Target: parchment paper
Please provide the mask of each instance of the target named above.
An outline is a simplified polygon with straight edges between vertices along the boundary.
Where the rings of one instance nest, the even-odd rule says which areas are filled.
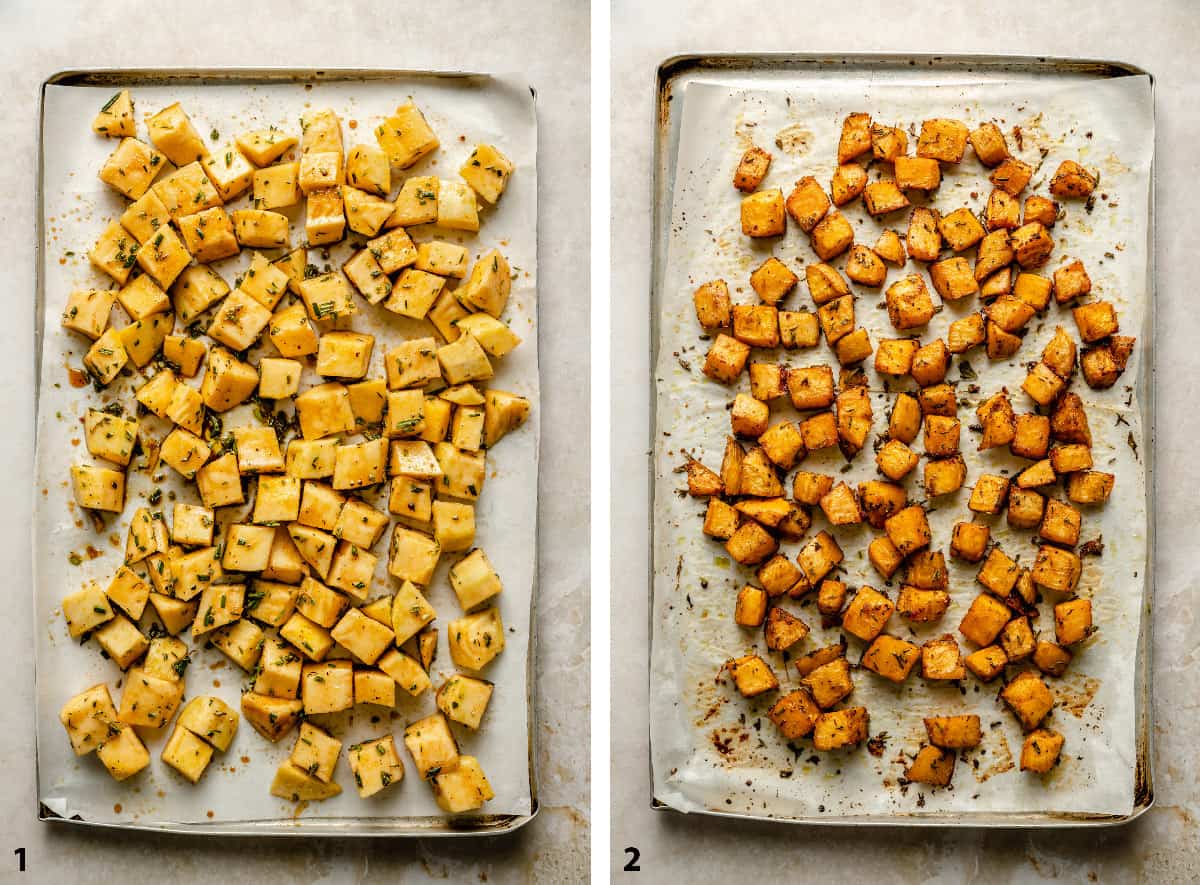
[[[95,176],[116,141],[93,136],[89,122],[115,87],[51,86],[46,94],[43,355],[40,391],[34,537],[37,650],[39,800],[59,815],[101,823],[159,825],[303,821],[341,823],[345,832],[363,819],[424,826],[442,815],[427,784],[420,783],[402,742],[404,725],[436,711],[432,690],[415,699],[398,689],[395,711],[366,706],[322,719],[346,745],[392,732],[407,769],[403,783],[366,800],[359,799],[343,753],[336,772],[342,795],[300,808],[268,794],[275,770],[295,742],[294,731],[272,746],[243,720],[229,753],[217,755],[199,784],[191,786],[158,758],[167,735],[140,730],[152,754],[152,766],[125,783],[114,783],[94,755],[76,759],[57,716],[66,699],[93,684],[104,681],[119,704],[121,671],[102,656],[94,640],[78,645],[68,637],[59,601],[90,577],[105,586],[122,559],[129,517],[157,484],[165,491],[161,506],[170,520],[169,490],[183,502],[200,503],[195,488],[163,465],[164,483],[152,483],[148,473],[130,469],[125,512],[99,534],[72,502],[68,466],[91,460],[81,439],[85,409],[118,398],[129,408],[140,375],[117,381],[102,395],[70,387],[66,366],[80,367],[87,342],[60,327],[60,311],[73,287],[107,287],[108,279],[91,267],[85,254],[104,227],[126,204]],[[345,147],[374,142],[373,127],[412,95],[441,140],[441,149],[401,175],[436,174],[451,180],[476,142],[494,143],[516,166],[498,206],[482,210],[479,234],[440,230],[431,225],[409,228],[415,242],[444,238],[466,245],[473,260],[493,247],[502,249],[515,273],[505,318],[524,342],[496,365],[496,377],[487,385],[527,396],[534,405],[527,423],[489,452],[487,482],[476,508],[476,544],[486,551],[505,585],[498,603],[506,628],[506,648],[482,673],[496,688],[479,733],[453,725],[462,752],[477,755],[497,795],[479,813],[525,815],[531,812],[529,671],[531,603],[535,585],[538,442],[539,432],[536,300],[536,121],[531,90],[515,77],[440,78],[415,76],[384,80],[243,85],[172,85],[132,88],[140,138],[146,140],[144,117],[178,99],[204,139],[215,147],[245,130],[273,125],[298,136],[302,112],[330,106],[342,116]],[[213,693],[236,707],[249,677],[219,651],[183,637],[194,650],[186,678],[186,698]],[[406,337],[436,334],[428,323],[400,319],[356,295],[359,314],[338,320],[338,327],[376,334],[370,377],[383,377],[382,353]],[[434,689],[455,670],[445,639],[445,624],[462,613],[445,574],[457,556],[443,556],[427,597],[438,611],[439,649],[431,673]],[[380,560],[368,599],[395,591],[398,582],[387,575],[387,536],[373,550]],[[353,252],[345,242],[327,252],[311,248],[309,262],[338,268]],[[213,265],[231,286],[251,255],[243,255]],[[289,209],[293,245],[304,242],[303,207]],[[245,405],[224,415],[226,429],[255,421]],[[218,510],[218,534],[239,508]],[[143,419],[161,438],[167,427],[151,415]],[[386,488],[367,499],[386,512]],[[301,389],[317,382],[307,368]],[[347,230],[348,241],[359,245],[365,239]],[[155,619],[148,605],[143,630]],[[73,552],[83,558],[77,567],[68,560]],[[226,208],[242,208],[245,194]]]
[[[683,102],[666,262],[660,289],[657,413],[651,740],[655,798],[675,809],[785,818],[1067,813],[1129,814],[1134,804],[1135,673],[1147,570],[1147,499],[1140,386],[1150,306],[1148,236],[1153,124],[1149,78],[1091,79],[949,77],[940,87],[915,76],[884,79],[861,74],[806,82],[782,77],[689,85],[675,100]],[[732,619],[735,594],[754,574],[730,560],[721,544],[700,534],[705,502],[683,496],[685,451],[717,470],[729,427],[726,406],[735,392],[702,376],[705,352],[690,297],[697,284],[726,278],[735,303],[755,303],[748,274],[772,253],[798,273],[817,257],[794,223],[784,237],[756,242],[742,235],[732,173],[743,151],[753,142],[775,155],[763,187],[790,190],[796,179],[812,173],[828,190],[842,118],[856,110],[909,130],[911,154],[922,119],[940,116],[1000,124],[1014,154],[1038,167],[1027,193],[1048,193],[1048,178],[1063,159],[1075,159],[1102,172],[1092,212],[1079,200],[1065,201],[1066,215],[1050,232],[1057,244],[1043,274],[1079,256],[1093,278],[1093,298],[1111,299],[1118,308],[1122,333],[1140,336],[1125,376],[1109,391],[1092,391],[1078,374],[1070,389],[1082,395],[1090,418],[1095,466],[1118,476],[1106,506],[1085,508],[1080,542],[1103,537],[1103,555],[1086,557],[1078,594],[1092,598],[1098,633],[1080,647],[1063,679],[1048,678],[1058,702],[1046,724],[1066,735],[1061,764],[1045,779],[1016,770],[1023,733],[997,695],[1003,682],[927,683],[917,670],[899,687],[863,669],[854,671],[855,692],[840,706],[866,705],[871,736],[885,738],[878,757],[865,748],[816,754],[808,738],[789,747],[765,714],[772,702],[799,682],[794,666],[767,650],[760,632],[739,628]],[[982,587],[974,581],[977,568],[949,557],[952,523],[972,519],[965,503],[980,472],[1018,471],[1026,462],[999,448],[977,453],[974,408],[1004,385],[1018,412],[1035,410],[1020,382],[1059,324],[1079,341],[1073,318],[1052,302],[1046,314],[1033,320],[1019,352],[1009,361],[990,362],[981,347],[962,355],[979,377],[957,384],[967,482],[961,492],[932,500],[933,547],[947,554],[952,607],[936,625],[912,625],[894,614],[886,630],[918,643],[949,631],[968,653],[974,648],[957,633],[958,622]],[[981,748],[960,754],[951,790],[900,784],[906,762],[925,740],[922,716],[978,712],[985,733]],[[853,486],[876,475],[872,442],[886,430],[891,401],[912,380],[890,381],[888,394],[869,357],[865,364],[875,417],[869,443],[848,466],[836,448],[809,455],[799,469],[829,473]],[[943,166],[943,182],[929,202],[945,213],[964,205],[982,211],[992,186],[971,149],[960,166]],[[725,660],[753,651],[766,657],[781,680],[781,691],[748,702],[718,672]],[[865,525],[832,530],[846,555],[842,580],[896,594],[903,571],[886,584],[866,560],[866,546],[878,533]],[[854,284],[857,324],[868,328],[872,343],[899,336],[882,308],[885,288],[904,274],[927,271],[911,259],[876,291]],[[1033,563],[1035,531],[1009,531],[1004,516],[987,517],[995,541],[1026,568]],[[907,210],[875,222],[858,201],[842,209],[867,246],[887,227],[906,232]],[[792,658],[837,640],[839,628],[823,629],[812,595],[802,604],[784,602],[814,629]],[[944,336],[950,322],[980,307],[975,296],[947,306],[920,332],[922,342]],[[838,363],[824,341],[813,349],[751,356],[798,366]],[[1046,594],[1034,630],[1053,636],[1053,594]],[[780,309],[815,309],[802,280]],[[924,501],[920,466],[904,480],[911,501]],[[855,665],[866,645],[850,636],[847,657]],[[788,404],[772,408],[772,422],[796,415]],[[829,525],[816,507],[811,535]],[[794,559],[802,543],[783,543],[780,551]],[[946,380],[963,378],[955,356]],[[745,375],[735,390],[749,390]]]

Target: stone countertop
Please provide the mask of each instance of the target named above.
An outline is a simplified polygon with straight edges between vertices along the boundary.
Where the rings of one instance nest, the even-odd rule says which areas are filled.
[[[0,221],[6,230],[26,234],[4,238],[7,320],[0,328],[0,364],[6,369],[0,407],[12,420],[0,443],[0,486],[13,490],[3,514],[2,565],[12,580],[0,640],[15,670],[8,676],[7,727],[0,732],[0,764],[8,783],[0,795],[0,882],[95,880],[131,882],[212,881],[219,877],[329,883],[372,881],[578,882],[587,878],[589,807],[587,540],[587,444],[588,400],[586,275],[582,292],[578,267],[588,254],[588,16],[586,3],[549,0],[495,0],[481,16],[478,5],[454,0],[433,5],[407,4],[389,11],[388,4],[355,0],[333,4],[279,2],[150,5],[122,0],[99,4],[15,1],[0,9],[7,50],[0,72],[9,111],[0,116],[0,139],[8,159],[0,165]],[[36,820],[34,748],[29,539],[33,437],[33,224],[38,90],[43,79],[62,68],[220,66],[445,68],[520,73],[538,90],[542,402],[541,532],[538,673],[540,816],[510,837],[448,841],[203,839],[48,825]],[[18,874],[15,849],[24,847],[30,876]],[[531,31],[539,35],[539,52],[529,53]]]
[[[1193,212],[1200,198],[1200,163],[1193,147],[1200,139],[1200,109],[1193,55],[1200,42],[1200,16],[1187,0],[1116,2],[1090,8],[1049,0],[1019,0],[997,5],[865,1],[839,9],[808,2],[785,4],[719,4],[662,0],[653,4],[616,0],[613,20],[612,217],[614,343],[612,427],[613,534],[613,613],[613,660],[612,877],[620,878],[624,846],[638,846],[641,870],[655,881],[805,881],[814,869],[828,881],[979,882],[1185,882],[1200,879],[1200,767],[1195,749],[1200,733],[1200,661],[1195,637],[1200,569],[1193,535],[1200,464],[1195,455],[1200,419],[1194,403],[1200,318],[1192,303],[1190,261],[1200,245]],[[683,52],[745,51],[983,53],[1111,58],[1139,65],[1155,75],[1157,99],[1157,472],[1157,586],[1154,655],[1156,805],[1139,820],[1122,828],[1067,831],[796,828],[651,811],[647,737],[647,624],[628,612],[645,611],[648,565],[645,482],[649,367],[648,281],[650,276],[652,131],[655,72],[660,61]]]

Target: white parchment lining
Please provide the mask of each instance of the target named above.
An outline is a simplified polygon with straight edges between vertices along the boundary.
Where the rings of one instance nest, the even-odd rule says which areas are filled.
[[[217,755],[200,783],[192,787],[157,757],[167,737],[140,730],[152,754],[152,766],[125,783],[114,783],[94,756],[76,759],[57,716],[67,698],[102,680],[119,702],[121,673],[92,640],[80,646],[68,638],[59,600],[91,577],[105,585],[121,561],[128,519],[155,486],[145,472],[130,470],[125,512],[100,535],[70,502],[69,465],[89,459],[79,422],[88,407],[118,398],[133,406],[131,388],[142,376],[119,380],[103,395],[68,384],[67,365],[79,368],[88,344],[60,327],[60,313],[72,288],[108,286],[107,278],[89,266],[87,251],[106,224],[121,213],[126,203],[95,176],[116,141],[93,136],[90,120],[115,89],[110,87],[47,86],[45,110],[43,363],[40,390],[34,537],[37,649],[39,800],[59,815],[103,823],[160,826],[285,821],[299,814],[295,806],[268,794],[274,771],[296,741],[294,732],[273,746],[243,721],[230,752]],[[498,207],[482,209],[478,235],[421,226],[409,230],[416,242],[445,238],[467,246],[472,261],[493,247],[502,249],[515,273],[505,318],[524,342],[496,365],[496,377],[487,385],[527,396],[534,405],[529,420],[489,453],[486,486],[476,508],[477,544],[486,551],[505,584],[498,602],[506,629],[506,650],[481,674],[497,686],[479,733],[454,726],[462,752],[477,755],[497,795],[480,813],[526,815],[531,811],[529,690],[530,606],[535,583],[539,419],[536,305],[536,120],[531,90],[517,78],[454,78],[413,77],[384,80],[269,84],[158,85],[132,88],[140,137],[145,140],[144,116],[178,99],[208,144],[222,144],[244,130],[272,125],[298,136],[300,115],[307,109],[332,108],[341,115],[346,152],[356,143],[374,143],[373,127],[412,95],[441,139],[442,148],[400,176],[430,174],[458,180],[458,169],[477,142],[494,143],[516,166]],[[392,821],[398,828],[443,816],[428,786],[419,782],[402,741],[404,725],[436,710],[432,691],[415,699],[398,689],[396,711],[363,706],[326,720],[346,744],[392,732],[407,768],[403,783],[366,800],[359,799],[343,755],[336,773],[342,795],[304,808],[298,818],[342,823]],[[404,320],[355,296],[360,312],[337,326],[374,333],[376,341],[369,377],[383,377],[382,354],[404,338],[436,334],[428,323]],[[215,693],[236,707],[247,676],[217,650],[193,646],[193,662],[186,675],[186,697]],[[438,612],[439,650],[431,674],[435,689],[454,669],[445,640],[445,624],[462,614],[445,575],[456,556],[444,556],[428,595]],[[396,589],[386,570],[387,538],[373,549],[380,559],[369,599]],[[199,503],[197,492],[164,465],[164,495],[174,489],[182,501]],[[353,251],[345,242],[324,254],[312,248],[309,262],[340,267]],[[230,285],[249,261],[250,249],[214,266]],[[289,209],[293,245],[304,241],[303,207]],[[226,428],[254,421],[245,406],[224,415]],[[386,511],[386,486],[374,502]],[[317,381],[308,369],[301,389]],[[68,560],[73,551],[84,559],[78,567]],[[241,208],[249,199],[244,195],[227,208]],[[155,618],[148,606],[143,629]],[[90,560],[89,543],[102,555]],[[221,511],[218,526],[231,520]],[[207,142],[213,129],[221,140]]]
[[[666,259],[660,294],[657,417],[651,739],[655,798],[675,809],[785,818],[1004,813],[1130,814],[1134,801],[1135,735],[1135,666],[1147,568],[1147,507],[1141,406],[1137,396],[1150,298],[1148,236],[1153,124],[1150,79],[1139,76],[1108,80],[1023,77],[987,81],[965,74],[938,86],[916,77],[885,80],[859,74],[807,84],[786,78],[691,84],[674,99],[683,102]],[[708,343],[700,340],[690,294],[704,280],[725,278],[736,303],[757,302],[747,275],[772,253],[798,272],[817,257],[794,224],[782,238],[753,242],[739,231],[739,194],[729,182],[741,153],[753,142],[775,155],[764,186],[790,190],[796,179],[811,173],[828,189],[842,118],[857,110],[910,131],[910,154],[922,119],[938,116],[1021,127],[1024,143],[1008,138],[1013,153],[1038,167],[1028,192],[1046,193],[1049,177],[1062,159],[1076,159],[1102,172],[1092,213],[1076,200],[1051,232],[1057,244],[1044,273],[1081,257],[1093,280],[1093,298],[1111,299],[1118,308],[1122,333],[1140,337],[1124,377],[1109,391],[1091,391],[1078,375],[1071,389],[1083,396],[1091,423],[1096,469],[1116,473],[1116,487],[1105,507],[1085,507],[1081,541],[1103,536],[1103,556],[1086,558],[1078,593],[1092,599],[1099,633],[1079,648],[1066,677],[1050,681],[1059,701],[1047,724],[1066,735],[1062,763],[1045,779],[1016,771],[1023,734],[997,695],[1002,683],[926,684],[917,671],[900,687],[860,669],[848,704],[868,706],[873,736],[887,735],[879,757],[864,749],[818,755],[808,739],[789,747],[765,714],[778,694],[747,702],[717,673],[725,659],[754,651],[770,660],[785,693],[799,681],[795,668],[767,650],[760,633],[737,627],[732,620],[734,596],[754,573],[729,560],[720,544],[700,534],[704,502],[678,495],[686,479],[675,471],[688,451],[716,470],[729,429],[727,405],[735,391],[705,379],[701,371]],[[886,629],[916,642],[953,632],[981,586],[974,582],[976,567],[952,561],[948,550],[952,523],[972,517],[965,503],[980,472],[1018,471],[1024,463],[1003,449],[977,453],[974,408],[1005,385],[1018,412],[1035,408],[1019,384],[1058,324],[1079,340],[1070,312],[1052,304],[1044,317],[1035,318],[1016,357],[992,364],[980,347],[964,355],[979,377],[957,385],[967,483],[959,493],[932,501],[933,547],[947,553],[953,603],[941,622],[914,630],[895,614]],[[961,755],[951,790],[900,785],[905,763],[925,740],[922,716],[978,712],[985,732],[982,747]],[[869,359],[865,365],[873,393],[873,437],[849,467],[835,448],[808,457],[799,468],[826,472],[853,485],[877,475],[871,444],[886,428],[893,393],[912,384],[892,381],[889,395]],[[982,211],[991,188],[986,171],[969,149],[960,167],[944,167],[942,185],[929,202],[946,213],[963,205]],[[846,554],[843,581],[886,589],[894,599],[900,578],[885,586],[866,558],[866,546],[877,533],[865,526],[833,531]],[[867,328],[873,343],[898,336],[883,309],[883,290],[902,275],[926,269],[912,260],[902,269],[890,268],[883,289],[855,288],[857,324]],[[842,209],[855,226],[856,240],[870,245],[889,226],[904,235],[908,211],[873,221],[858,201]],[[1027,567],[1034,559],[1033,531],[1009,531],[1003,516],[988,519],[995,541]],[[836,641],[840,629],[824,629],[813,599],[784,603],[814,628],[797,655]],[[980,307],[975,297],[945,307],[920,334],[923,341],[944,336],[950,322]],[[837,362],[824,341],[816,349],[777,354],[793,367]],[[803,281],[779,307],[814,309]],[[1041,605],[1035,629],[1053,635],[1052,594]],[[911,502],[924,500],[919,467],[904,482]],[[851,637],[848,658],[856,664],[865,645]],[[795,415],[789,404],[772,408],[772,421]],[[829,525],[817,508],[809,536]],[[794,558],[801,544],[785,543],[780,550]],[[946,379],[960,379],[958,357]],[[776,358],[757,349],[751,359]],[[749,390],[745,375],[735,390]]]

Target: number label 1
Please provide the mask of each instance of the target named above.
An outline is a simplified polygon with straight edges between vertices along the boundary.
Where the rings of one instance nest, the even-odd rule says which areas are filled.
[[[26,850],[23,846],[15,849],[13,853],[18,857],[18,872],[26,872]]]

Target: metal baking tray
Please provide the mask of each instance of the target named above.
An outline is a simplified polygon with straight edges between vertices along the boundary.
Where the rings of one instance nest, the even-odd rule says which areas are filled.
[[[529,223],[519,246],[526,259],[522,267],[525,282],[514,284],[513,295],[529,331],[522,349],[528,348],[518,389],[531,397],[535,406],[527,423],[528,442],[523,444],[531,454],[530,469],[524,470],[530,485],[531,520],[532,550],[527,546],[519,554],[528,564],[527,594],[513,587],[506,619],[520,623],[524,635],[524,655],[513,663],[513,670],[524,683],[519,701],[514,695],[511,703],[524,713],[526,728],[511,752],[527,765],[519,775],[527,790],[523,802],[528,808],[522,813],[487,813],[453,818],[439,813],[398,814],[360,801],[361,814],[323,817],[310,806],[309,811],[229,820],[209,812],[207,819],[179,821],[154,815],[149,786],[178,791],[193,788],[167,771],[156,757],[164,736],[148,743],[157,782],[139,785],[128,794],[132,802],[147,802],[148,811],[128,819],[114,820],[107,816],[63,813],[43,800],[55,772],[48,769],[43,740],[66,741],[57,722],[57,710],[63,699],[84,686],[46,686],[44,637],[53,629],[39,604],[39,558],[39,547],[49,546],[64,559],[68,552],[56,548],[61,538],[44,538],[39,528],[46,506],[46,494],[38,474],[33,478],[34,518],[31,533],[35,601],[34,630],[39,639],[35,656],[35,690],[39,706],[37,756],[38,818],[45,821],[105,828],[202,835],[240,835],[257,836],[445,838],[499,835],[516,831],[531,821],[539,812],[536,741],[537,728],[535,694],[537,568],[537,542],[536,497],[540,411],[538,407],[537,326],[538,309],[536,275],[537,239],[536,155],[537,131],[535,90],[519,77],[462,71],[339,68],[305,69],[301,68],[188,68],[64,70],[44,80],[39,93],[38,134],[38,172],[36,188],[35,247],[35,372],[39,382],[35,397],[35,424],[40,438],[43,413],[43,362],[50,357],[43,352],[46,335],[48,268],[55,257],[48,255],[50,239],[80,242],[96,236],[102,224],[96,216],[83,226],[87,234],[74,234],[63,218],[47,219],[46,147],[47,143],[47,92],[53,87],[102,87],[106,89],[131,88],[137,101],[137,88],[243,87],[252,91],[283,86],[305,91],[316,100],[324,87],[337,90],[352,87],[391,87],[398,101],[417,90],[447,87],[476,95],[475,108],[483,107],[487,96],[498,108],[517,109],[523,116],[512,121],[512,128],[521,128],[522,155],[512,157],[527,180],[520,185],[523,212]],[[240,737],[229,753],[252,752],[258,765],[267,766],[259,737],[243,723],[243,730],[257,739],[255,748],[247,748]],[[500,237],[489,234],[486,221],[471,248],[488,248]],[[227,775],[218,769],[219,756],[201,784]],[[285,754],[292,740],[289,735],[272,748]],[[122,675],[110,666],[102,678],[109,683]],[[90,138],[89,119],[80,120],[81,138]],[[471,135],[453,139],[455,150],[469,150],[469,146],[458,146]],[[481,730],[480,747],[487,747],[487,723]],[[419,782],[400,787],[401,791],[423,789]],[[240,684],[242,676],[233,665],[233,682]],[[403,727],[404,717],[391,725],[390,732]],[[117,520],[109,528],[123,532],[123,522]],[[451,139],[446,132],[442,138],[444,153]],[[509,630],[510,645],[517,639],[515,628]],[[490,737],[492,742],[502,739],[498,729]],[[235,779],[228,789],[236,791],[240,785]],[[451,168],[443,168],[440,175],[452,175]],[[497,466],[488,462],[494,478]],[[52,689],[55,700],[43,696]],[[90,650],[92,657],[101,658],[95,649]],[[368,113],[364,107],[354,107],[360,113]],[[250,114],[263,110],[261,103]],[[208,652],[220,659],[220,651]],[[268,767],[274,771],[275,756]],[[80,759],[84,765],[96,760]],[[474,133],[467,125],[461,131]]]
[[[657,376],[666,299],[682,299],[687,293],[666,289],[677,159],[681,144],[682,96],[694,83],[751,86],[768,82],[810,91],[850,74],[881,82],[909,77],[916,69],[927,75],[928,85],[1011,75],[1102,80],[1141,75],[1148,77],[1153,122],[1153,76],[1137,66],[1115,61],[1022,56],[877,53],[867,54],[780,53],[691,53],[668,58],[657,68],[652,180],[653,230],[651,285],[651,389],[658,393],[662,379]],[[1141,405],[1146,506],[1146,553],[1140,625],[1134,671],[1136,700],[1132,811],[1123,815],[1049,811],[1029,813],[983,812],[951,813],[910,812],[846,815],[830,814],[784,815],[716,806],[682,808],[660,797],[660,777],[674,772],[658,770],[653,735],[656,719],[673,711],[654,704],[655,650],[666,641],[657,613],[664,598],[656,579],[677,579],[676,556],[661,556],[654,538],[660,533],[658,505],[663,492],[656,476],[657,454],[667,427],[659,427],[658,396],[650,398],[648,472],[650,507],[651,564],[649,586],[651,710],[650,763],[652,788],[651,807],[657,810],[704,814],[734,820],[754,820],[803,825],[981,827],[1041,828],[1122,825],[1142,815],[1154,802],[1153,764],[1152,623],[1155,554],[1154,507],[1156,480],[1154,465],[1155,414],[1154,355],[1154,165],[1150,159],[1146,259],[1146,305],[1144,321],[1137,333],[1141,358],[1135,379],[1121,379],[1134,385]]]

